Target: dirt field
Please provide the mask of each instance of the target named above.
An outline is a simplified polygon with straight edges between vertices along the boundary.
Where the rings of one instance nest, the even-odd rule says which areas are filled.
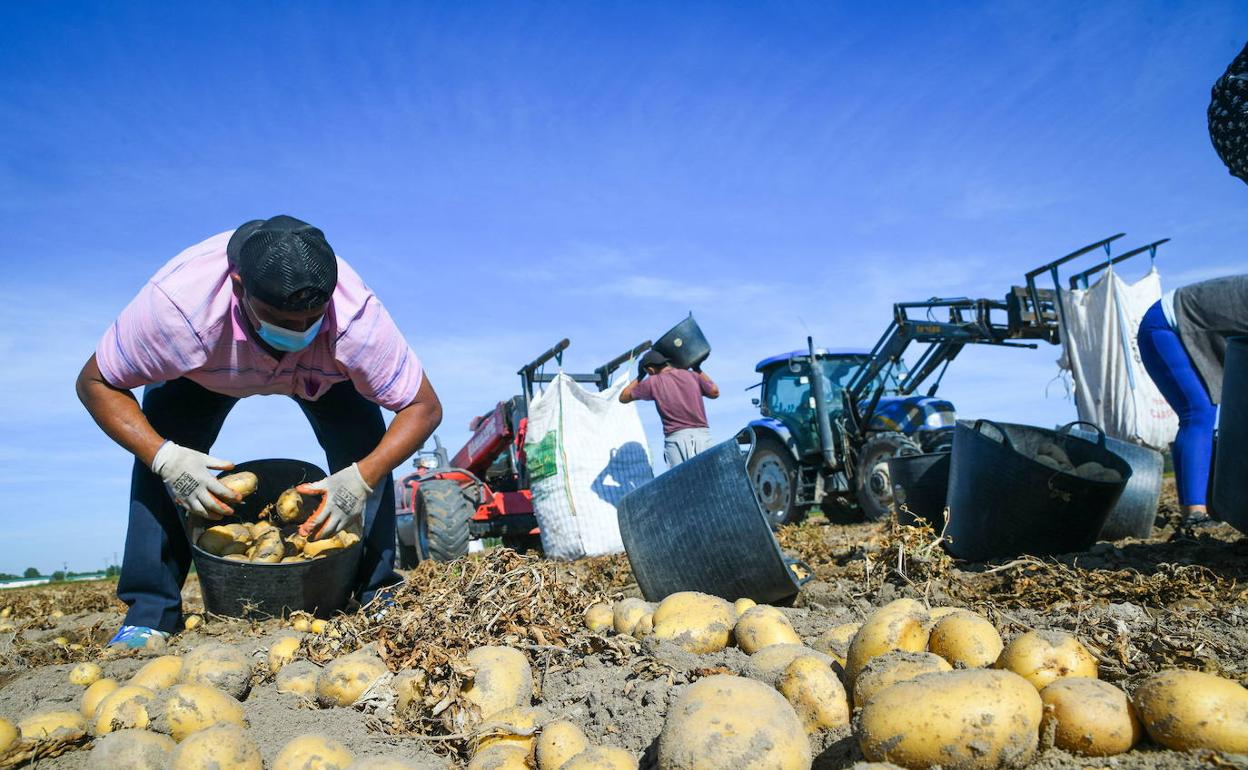
[[[590,635],[579,622],[582,609],[596,599],[637,595],[624,557],[559,565],[496,550],[453,565],[424,565],[413,573],[397,609],[377,623],[358,615],[337,620],[326,634],[307,636],[301,654],[319,663],[364,644],[379,648],[392,670],[423,667],[435,687],[428,701],[451,705],[438,715],[396,724],[382,707],[319,709],[295,696],[276,693],[261,654],[246,708],[251,733],[269,762],[288,738],[307,732],[324,732],[346,743],[357,756],[401,756],[423,768],[462,767],[467,744],[454,733],[457,699],[457,660],[473,645],[494,642],[523,648],[533,662],[537,704],[582,726],[593,741],[626,747],[650,767],[667,707],[686,684],[710,673],[740,672],[747,657],[734,647],[705,657],[624,637]],[[861,620],[872,608],[902,596],[973,609],[989,617],[1007,638],[1029,628],[1063,629],[1077,635],[1100,660],[1102,678],[1129,688],[1149,673],[1169,666],[1200,669],[1248,683],[1248,540],[1224,524],[1176,538],[1173,495],[1164,501],[1153,539],[1099,544],[1089,551],[1050,560],[1022,559],[999,565],[954,564],[932,541],[934,533],[881,524],[830,524],[821,517],[781,533],[782,547],[806,560],[817,573],[787,615],[808,642],[832,624]],[[110,583],[0,593],[0,607],[11,606],[14,628],[0,634],[0,716],[15,720],[37,709],[76,709],[82,689],[65,680],[72,662],[100,660],[107,676],[123,679],[154,652],[119,654],[100,649],[122,617]],[[1048,748],[1032,768],[1129,768],[1248,767],[1248,758],[1164,751],[1146,742],[1125,756],[1091,761]],[[210,638],[261,653],[278,633],[293,633],[279,621],[253,623],[211,618],[199,629],[172,639],[169,650],[180,653]],[[847,768],[862,757],[847,730],[811,738],[816,768]],[[91,767],[88,745],[33,765],[66,770]],[[196,585],[187,588],[187,611],[200,610]],[[53,641],[60,635],[81,650]]]

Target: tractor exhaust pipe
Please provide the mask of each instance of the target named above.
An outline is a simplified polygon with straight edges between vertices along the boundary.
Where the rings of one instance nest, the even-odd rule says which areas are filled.
[[[835,466],[835,453],[829,415],[825,395],[825,380],[823,372],[817,361],[812,337],[807,337],[810,364],[812,393],[815,402],[816,418],[821,450],[825,465],[830,468]]]

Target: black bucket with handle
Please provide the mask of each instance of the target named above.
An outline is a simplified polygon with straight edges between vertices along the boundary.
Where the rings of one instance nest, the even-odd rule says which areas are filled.
[[[1016,424],[959,420],[955,426],[948,499],[950,520],[945,530],[947,550],[954,556],[970,561],[1027,554],[1042,556],[1085,550],[1093,545],[1132,474],[1131,466],[1106,446],[1104,434],[1100,430],[1096,441],[1057,431]],[[1099,473],[1087,464],[1094,463],[1115,474]]]
[[[892,457],[888,459],[889,473],[894,493],[893,498],[899,523],[910,525],[926,523],[939,533],[944,528],[951,462],[951,453],[947,451],[932,453]]]
[[[1213,514],[1242,532],[1248,533],[1248,337],[1233,337],[1228,340],[1218,425],[1218,435],[1216,444],[1212,494],[1210,501]]]
[[[362,546],[358,543],[316,559],[289,563],[255,563],[229,560],[211,554],[195,545],[192,537],[192,555],[200,583],[205,609],[208,613],[236,617],[279,617],[291,611],[305,611],[325,619],[346,606],[356,585]],[[261,459],[238,464],[229,474],[249,470],[258,476],[258,490],[234,507],[235,515],[210,524],[258,522],[260,511],[291,486],[323,479],[326,473],[314,464],[292,459]]]
[[[690,369],[698,366],[705,361],[711,352],[711,348],[705,336],[691,314],[662,336],[653,344],[652,348],[666,357],[672,366],[683,369]]]
[[[1106,447],[1124,460],[1132,467],[1132,475],[1101,530],[1098,540],[1115,540],[1126,538],[1146,539],[1151,536],[1160,500],[1164,468],[1164,456],[1151,448],[1105,436]],[[1097,425],[1077,420],[1060,429],[1093,441],[1098,439]]]

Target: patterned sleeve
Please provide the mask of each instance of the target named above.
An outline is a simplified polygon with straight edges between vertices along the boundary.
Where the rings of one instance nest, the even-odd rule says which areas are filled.
[[[96,349],[97,363],[106,382],[118,388],[128,389],[175,379],[203,365],[208,356],[203,344],[184,314],[159,287],[150,282],[145,285],[104,334]]]
[[[366,299],[360,312],[348,322],[335,343],[335,357],[340,367],[351,380],[361,395],[384,408],[397,411],[409,405],[415,398],[423,381],[423,368],[419,359],[407,343],[388,312],[374,294]]]

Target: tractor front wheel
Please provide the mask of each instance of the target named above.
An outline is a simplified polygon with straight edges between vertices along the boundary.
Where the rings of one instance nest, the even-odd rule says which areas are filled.
[[[458,482],[445,479],[435,479],[421,483],[416,493],[414,502],[417,545],[420,559],[441,562],[450,562],[467,554],[469,538],[469,523],[476,509]]]
[[[796,485],[797,463],[786,446],[774,438],[759,437],[748,462],[748,474],[756,496],[773,530],[784,524],[800,522],[807,510],[796,503]]]
[[[871,521],[883,520],[891,514],[893,505],[893,489],[887,460],[892,457],[920,454],[922,450],[915,441],[901,433],[886,432],[873,435],[864,443],[858,455],[855,491],[858,502],[865,518]]]

